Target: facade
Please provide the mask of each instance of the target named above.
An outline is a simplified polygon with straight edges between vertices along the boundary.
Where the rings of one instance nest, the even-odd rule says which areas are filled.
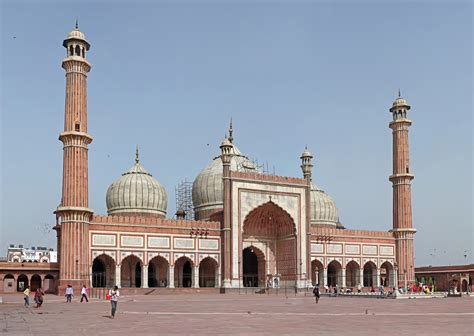
[[[26,248],[21,245],[16,246],[11,244],[7,250],[7,262],[34,262],[57,263],[57,251],[55,251],[51,248],[41,247],[36,247]]]
[[[61,202],[55,212],[58,243],[58,287],[60,291],[69,284],[76,286],[109,287],[116,284],[122,288],[177,287],[209,287],[229,289],[244,287],[288,287],[303,288],[316,284],[343,288],[362,286],[367,290],[380,285],[395,287],[414,281],[413,254],[413,237],[416,231],[411,224],[411,182],[413,176],[409,167],[408,128],[412,122],[406,118],[410,105],[399,95],[390,109],[393,119],[390,124],[393,134],[393,173],[390,177],[393,187],[393,229],[383,232],[347,229],[340,223],[335,201],[318,187],[313,176],[313,157],[307,148],[300,157],[302,177],[286,177],[265,174],[239,150],[234,140],[232,125],[220,146],[220,152],[194,180],[192,191],[195,220],[184,220],[186,214],[180,210],[176,219],[166,219],[168,197],[165,189],[142,165],[137,151],[134,165],[110,185],[106,193],[107,215],[95,214],[88,204],[88,147],[93,139],[87,128],[87,74],[92,69],[87,57],[90,45],[77,26],[62,43],[68,52],[61,66],[66,70],[66,93],[64,130],[58,138],[63,144],[63,185]]]
[[[435,285],[437,291],[447,291],[455,289],[458,292],[472,292],[474,288],[474,264],[466,264],[468,265],[432,266],[419,267],[415,268],[416,281],[423,283],[431,283]]]

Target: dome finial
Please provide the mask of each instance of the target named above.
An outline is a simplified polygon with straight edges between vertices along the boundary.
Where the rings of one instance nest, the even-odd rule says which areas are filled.
[[[233,133],[232,120],[232,116],[230,120],[230,125],[228,133],[229,133],[229,141],[232,142],[233,142]]]
[[[136,156],[135,161],[138,165],[139,161],[139,149],[137,144],[136,147]]]
[[[398,92],[398,97],[401,97],[401,92],[399,87]]]
[[[79,30],[78,19],[76,16],[75,29],[78,30]]]

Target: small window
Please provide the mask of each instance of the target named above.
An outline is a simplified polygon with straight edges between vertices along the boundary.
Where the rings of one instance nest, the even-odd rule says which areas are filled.
[[[80,56],[80,47],[78,46],[76,46],[75,50],[75,54],[78,56]]]
[[[74,54],[74,49],[72,45],[71,45],[69,49],[69,56],[73,56]]]
[[[409,173],[409,167],[406,167],[406,173]]]
[[[80,125],[81,124],[77,123],[75,125],[75,130],[76,132],[80,132]]]

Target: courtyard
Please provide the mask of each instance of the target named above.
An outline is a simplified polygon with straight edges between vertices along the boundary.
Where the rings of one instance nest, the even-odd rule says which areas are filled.
[[[69,304],[60,296],[46,295],[43,308],[23,308],[22,295],[4,295],[0,310],[0,335],[34,335],[227,335],[338,335],[342,334],[361,335],[472,335],[474,328],[474,297],[423,299],[392,299],[333,297],[322,297],[318,305],[310,295],[306,296],[217,294],[194,294],[122,296],[119,303],[116,319],[110,319],[110,303],[103,300],[91,299],[89,303],[79,303],[77,297]]]

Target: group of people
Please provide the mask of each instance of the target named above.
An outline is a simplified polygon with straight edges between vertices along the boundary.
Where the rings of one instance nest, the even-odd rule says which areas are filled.
[[[72,298],[74,295],[73,289],[72,285],[69,284],[66,289],[65,294],[66,299],[66,303],[70,303],[72,302]],[[89,302],[88,298],[89,294],[89,289],[84,284],[81,290],[81,297],[80,301],[82,304],[84,300],[87,302]]]
[[[34,301],[36,305],[35,308],[40,308],[42,305],[44,300],[44,296],[45,294],[41,287],[38,287],[34,293]],[[29,307],[29,296],[31,291],[30,290],[29,286],[26,286],[26,288],[23,292],[24,296],[24,305],[25,307]]]

